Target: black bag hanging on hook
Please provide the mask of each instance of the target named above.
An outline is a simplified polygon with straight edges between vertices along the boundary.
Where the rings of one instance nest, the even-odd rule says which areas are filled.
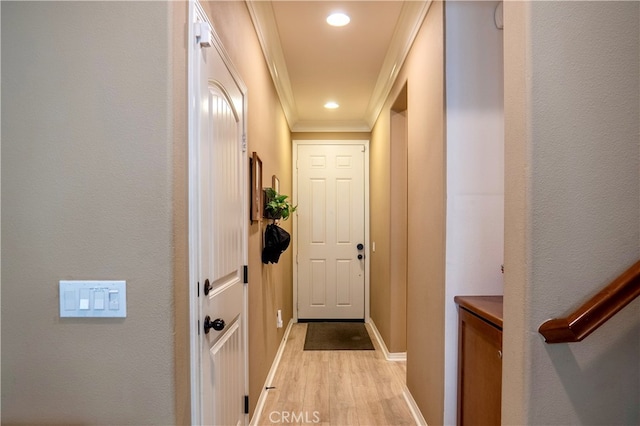
[[[266,264],[271,263],[277,263],[281,254],[286,250],[290,242],[290,234],[279,226],[274,224],[270,224],[266,226],[265,235],[265,242],[262,254],[262,262]]]

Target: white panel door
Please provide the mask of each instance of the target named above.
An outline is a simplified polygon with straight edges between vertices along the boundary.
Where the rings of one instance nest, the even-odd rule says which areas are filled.
[[[296,200],[298,204],[297,217],[297,306],[299,319],[364,319],[365,295],[365,260],[364,256],[365,230],[365,144],[346,144],[320,145],[299,144],[297,151],[297,189]]]
[[[198,140],[196,153],[198,168],[198,250],[199,318],[200,378],[199,395],[192,396],[200,399],[200,419],[194,422],[207,425],[240,425],[245,423],[244,404],[245,387],[244,304],[245,291],[243,282],[244,238],[244,202],[247,193],[243,179],[245,168],[243,148],[243,94],[227,67],[215,43],[211,48],[196,46],[198,99]],[[196,22],[204,18],[196,16]]]

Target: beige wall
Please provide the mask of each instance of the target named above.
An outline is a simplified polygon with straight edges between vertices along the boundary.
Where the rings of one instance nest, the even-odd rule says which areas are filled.
[[[2,417],[3,423],[183,424],[190,422],[187,239],[186,32],[187,2],[101,3],[2,3],[3,50],[2,97],[3,178],[2,199],[6,207],[2,216],[2,262],[5,266],[2,285]],[[205,5],[228,53],[248,87],[248,146],[262,157],[265,186],[276,173],[283,193],[291,193],[291,138],[244,2],[218,2]],[[285,329],[276,329],[276,309],[282,309],[285,325],[292,316],[291,251],[286,251],[278,265],[262,265],[260,258],[264,223],[251,224],[249,247],[250,398],[252,412]],[[128,317],[123,320],[59,320],[57,287],[60,279],[127,279]]]
[[[391,105],[387,103],[375,125],[372,136],[370,163],[372,172],[370,177],[371,231],[371,240],[377,250],[371,252],[370,304],[371,308],[370,316],[391,354],[406,352],[406,345],[407,225],[407,134],[406,91],[401,91],[402,105],[399,112]],[[390,99],[392,104],[396,100]]]
[[[406,352],[407,293],[408,217],[408,119],[406,107],[406,90],[402,90],[400,97],[404,106],[399,110],[392,109],[391,115],[390,186],[391,184],[390,199],[391,211],[389,216],[390,222],[390,280],[389,284],[391,289],[390,300],[390,319],[391,333],[389,337],[389,352]]]
[[[388,349],[391,345],[391,278],[390,263],[391,235],[390,226],[391,206],[390,202],[391,182],[391,176],[390,119],[389,108],[385,105],[371,133],[370,154],[370,242],[376,246],[376,251],[370,250],[370,317],[384,341]]]
[[[636,300],[581,343],[546,345],[536,330],[546,319],[567,314],[640,258],[640,184],[639,180],[640,80],[640,5],[636,2],[505,2],[505,289],[503,381],[503,423],[540,425],[569,424],[640,424],[640,300]]]
[[[382,173],[379,184],[381,188],[389,188],[390,165],[389,158],[390,109],[406,82],[408,90],[407,115],[408,182],[407,301],[407,384],[423,415],[429,424],[443,424],[444,356],[445,201],[444,96],[444,50],[443,3],[433,2],[416,39],[372,133],[372,176]],[[372,238],[389,239],[389,225],[385,218],[376,217],[376,205],[380,205],[381,215],[385,214],[384,206],[389,201],[381,194],[376,194],[372,177]],[[385,315],[386,307],[382,305],[386,289],[390,287],[378,282],[371,295],[372,317],[376,305],[376,314]],[[375,273],[386,274],[389,254],[378,250],[372,261],[372,279]],[[378,317],[373,318],[378,326]],[[380,260],[383,265],[375,265]]]
[[[188,176],[188,124],[187,76],[188,55],[185,30],[188,14],[188,2],[171,2],[170,21],[173,77],[171,90],[173,110],[172,118],[173,122],[173,183],[172,187],[173,211],[173,272],[174,286],[173,290],[174,306],[174,340],[175,368],[174,373],[175,391],[175,412],[176,424],[189,424],[191,419],[190,344],[190,332],[189,293],[186,289],[189,285],[188,240]]]
[[[409,125],[408,130],[408,221],[407,328],[407,384],[423,415],[429,424],[441,424],[443,420],[444,358],[444,290],[445,268],[445,165],[444,98],[443,3],[434,1],[431,6],[422,29],[416,39],[405,65],[409,91],[408,98]]]
[[[274,174],[280,179],[280,193],[291,194],[292,189],[291,142],[290,133],[267,67],[245,3],[223,1],[203,3],[216,31],[248,89],[247,139],[249,153],[256,151],[263,162],[263,186],[270,186]],[[249,237],[249,390],[251,413],[253,411],[285,330],[276,328],[276,310],[281,309],[285,328],[292,316],[292,248],[288,249],[280,258],[279,263],[266,265],[261,262],[262,238],[267,221],[251,223]],[[282,226],[291,233],[291,221],[285,221]]]
[[[174,339],[174,284],[184,285],[184,239],[174,238],[173,229],[184,225],[184,217],[174,209],[174,204],[184,207],[184,194],[174,194],[173,180],[184,175],[183,151],[186,146],[184,96],[173,105],[174,91],[187,81],[182,67],[173,65],[171,3],[80,2],[2,2],[2,267],[2,423],[119,424],[167,424],[176,423]],[[127,281],[127,319],[60,319],[58,311],[58,281],[62,279],[122,279]],[[184,58],[184,51],[175,51],[176,56]]]

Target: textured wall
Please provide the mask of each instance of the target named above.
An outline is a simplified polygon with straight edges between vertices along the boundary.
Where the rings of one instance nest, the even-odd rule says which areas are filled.
[[[636,2],[534,2],[529,4],[505,3],[505,115],[506,119],[505,260],[505,306],[503,422],[510,424],[636,424],[640,423],[640,301],[636,300],[581,343],[546,345],[536,330],[547,318],[564,315],[602,288],[640,257],[640,187],[639,183],[640,65],[640,5]]]
[[[407,384],[423,415],[429,424],[441,424],[443,420],[444,356],[445,189],[444,114],[444,31],[443,3],[433,2],[372,132],[372,146],[371,169],[372,241],[376,241],[376,253],[372,254],[372,270],[371,313],[388,345],[393,341],[394,327],[403,326],[395,315],[401,311],[399,300],[394,301],[392,296],[391,255],[392,240],[390,223],[384,212],[389,210],[390,196],[384,192],[384,188],[395,190],[390,184],[394,178],[392,174],[391,108],[406,88],[407,193],[407,243],[406,334],[407,368]]]
[[[174,410],[172,182],[173,108],[171,103],[170,12],[169,3],[2,2],[2,266],[2,423],[123,424],[174,424]],[[58,281],[62,279],[122,279],[127,281],[128,316],[124,319],[60,319],[58,311]]]
[[[376,122],[372,134],[370,165],[372,170],[370,178],[371,230],[372,250],[370,254],[371,264],[371,318],[390,353],[399,353],[406,352],[406,327],[407,221],[407,134],[406,89],[394,98],[389,97]],[[395,111],[393,106],[397,97],[400,101],[399,112]]]
[[[390,111],[386,104],[372,129],[370,148],[370,241],[376,245],[376,251],[370,250],[370,317],[388,348],[391,344],[391,316],[390,253],[390,239],[391,193],[390,160],[391,153],[390,142]]]
[[[390,297],[388,302],[390,306],[390,333],[388,346],[390,353],[399,353],[406,352],[407,291],[408,209],[408,172],[407,168],[408,160],[408,142],[407,138],[408,116],[408,111],[403,109],[407,102],[407,93],[404,89],[398,97],[401,103],[400,110],[391,112],[390,183],[391,187],[390,198],[390,213],[389,217],[390,225],[390,262],[389,275]]]
[[[189,424],[191,419],[190,356],[189,347],[190,335],[188,238],[188,153],[187,74],[187,48],[185,26],[188,14],[188,2],[171,2],[170,21],[172,35],[171,39],[172,73],[171,85],[172,107],[172,129],[173,139],[172,160],[173,238],[174,324],[174,339],[175,367],[174,372],[176,407],[176,424]]]
[[[446,39],[447,165],[447,263],[445,393],[445,424],[455,424],[457,404],[458,330],[458,312],[453,300],[456,295],[486,295],[503,294],[503,282],[499,266],[503,263],[504,207],[503,32],[494,25],[494,10],[499,2],[471,1],[446,2]]]
[[[443,424],[444,384],[444,370],[445,234],[445,126],[444,83],[444,11],[442,2],[433,2],[389,97],[390,106],[407,83],[408,212],[407,271],[407,384],[423,415],[429,424]]]
[[[408,385],[428,422],[442,422],[443,371],[444,303],[445,168],[444,159],[444,48],[443,2],[433,2],[420,30],[372,131],[371,166],[371,239],[376,242],[376,253],[372,253],[371,316],[390,350],[394,352],[407,351]],[[393,203],[406,202],[405,217]],[[404,139],[405,147],[398,147],[399,140],[394,140],[394,133]],[[403,278],[406,267],[406,289],[398,282],[397,277]],[[407,227],[405,236],[398,230],[402,226]],[[406,188],[393,187],[399,183],[406,184]]]

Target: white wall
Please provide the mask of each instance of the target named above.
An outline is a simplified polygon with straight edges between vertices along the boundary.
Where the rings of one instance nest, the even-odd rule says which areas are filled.
[[[566,315],[640,258],[640,101],[640,2],[505,2],[505,159],[505,294],[503,384],[503,423],[540,425],[569,424],[640,424],[640,300],[636,300],[581,343],[547,345],[536,330],[548,318]]]
[[[504,184],[503,49],[503,32],[494,25],[494,11],[499,2],[470,2],[455,1],[446,3],[446,91],[447,113],[447,226],[445,368],[445,395],[444,424],[456,424],[457,390],[458,314],[453,298],[457,295],[494,295],[503,293],[503,282],[500,267],[503,262]]]

